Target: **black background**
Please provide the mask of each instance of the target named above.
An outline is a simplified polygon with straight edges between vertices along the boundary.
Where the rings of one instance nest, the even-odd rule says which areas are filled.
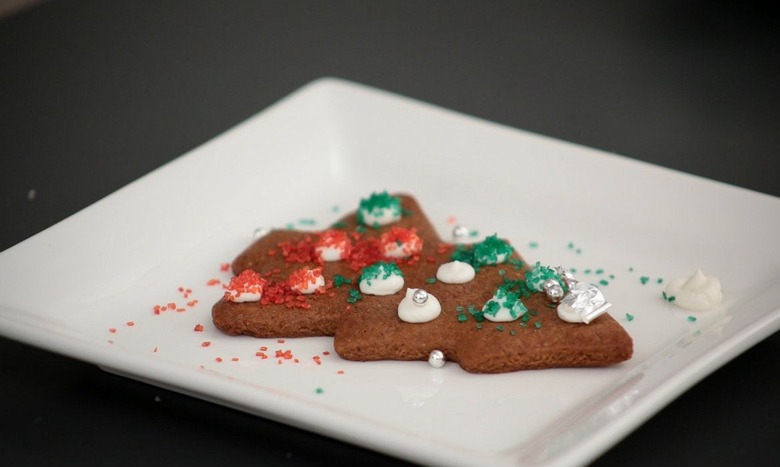
[[[50,226],[241,121],[316,78],[335,75],[480,117],[778,196],[780,192],[780,40],[777,16],[758,6],[739,2],[313,2],[66,1],[45,3],[0,20],[0,251]],[[0,338],[0,457],[6,465],[184,465],[316,465],[325,461],[398,465],[400,460],[103,372],[96,367]],[[780,336],[776,333],[699,383],[595,461],[594,465],[767,465],[780,463]]]

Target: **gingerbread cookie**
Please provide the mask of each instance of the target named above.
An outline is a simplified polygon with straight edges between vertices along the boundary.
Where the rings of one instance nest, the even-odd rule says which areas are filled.
[[[345,359],[364,361],[379,360],[452,360],[471,372],[494,373],[536,368],[602,366],[627,360],[632,354],[632,340],[619,324],[604,311],[609,306],[595,287],[577,282],[564,272],[539,265],[528,266],[510,244],[494,235],[474,245],[464,246],[442,241],[413,198],[380,193],[362,201],[359,209],[322,232],[273,231],[253,244],[233,261],[234,280],[212,313],[215,326],[229,334],[246,334],[261,337],[288,337],[333,335],[336,352]]]

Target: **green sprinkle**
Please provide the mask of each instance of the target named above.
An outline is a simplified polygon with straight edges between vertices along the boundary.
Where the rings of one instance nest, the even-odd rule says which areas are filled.
[[[360,292],[356,289],[350,289],[348,296],[346,300],[349,303],[354,303],[363,298]]]
[[[534,326],[538,329],[542,328],[542,323],[540,321],[536,321],[534,324]]]
[[[675,301],[676,299],[676,297],[674,296],[670,296],[668,299],[668,300],[670,303]]]
[[[531,316],[537,316],[538,314],[539,313],[535,310],[531,310],[530,313]]]
[[[510,329],[510,335],[514,336],[515,334],[516,336],[516,330],[512,329],[511,331]]]
[[[526,313],[520,318],[521,322],[521,324],[526,323],[530,320],[530,314]]]
[[[526,321],[522,321],[520,324],[521,327],[527,327],[527,323]]]
[[[334,287],[339,287],[342,285],[347,284],[351,284],[352,280],[343,276],[339,274],[335,274],[333,279],[333,283]]]
[[[574,249],[574,244],[573,242],[569,242],[567,246],[568,249]]]
[[[456,309],[456,311],[460,312],[464,311],[464,307],[462,306],[457,306]]]
[[[614,274],[610,274],[608,277],[613,280],[615,279],[615,275]]]
[[[657,281],[658,285],[659,284],[663,283],[663,278],[658,278]]]
[[[289,230],[294,230],[295,226],[295,224],[293,223],[287,223],[286,225],[286,229]]]
[[[498,272],[499,275],[504,276],[505,276],[506,272],[504,269],[500,269]]]
[[[577,253],[575,254],[581,254],[582,252],[583,251],[579,248],[577,248],[575,252]]]
[[[402,217],[410,217],[413,213],[413,211],[406,209],[402,209]]]
[[[604,273],[604,270],[600,268],[595,270],[595,274],[600,275]]]
[[[505,328],[501,325],[497,325],[495,328],[497,331],[502,332],[503,332]]]
[[[477,328],[475,329],[481,329],[483,328],[483,324],[481,322],[477,322],[479,323],[476,323],[475,327]]]
[[[538,242],[532,241],[530,242],[529,243],[529,248],[538,248],[539,245]]]
[[[470,237],[475,238],[479,236],[479,232],[476,230],[472,231],[469,234]]]
[[[361,199],[356,216],[359,224],[366,224],[365,216],[367,215],[379,217],[389,210],[392,217],[403,215],[400,199],[389,195],[387,191],[379,193],[373,193],[366,199]]]
[[[486,265],[490,265],[502,263],[507,261],[514,250],[512,246],[503,240],[497,237],[497,233],[487,237],[481,242],[473,246],[473,263],[479,266]]]
[[[468,320],[468,318],[466,314],[462,313],[458,313],[457,318],[458,321],[460,322],[464,322]]]
[[[338,229],[342,229],[346,227],[346,223],[342,221],[339,221],[332,224],[332,227]]]
[[[298,223],[301,225],[312,226],[316,225],[316,221],[314,219],[308,218],[302,218],[304,219],[299,219]]]
[[[434,277],[430,277],[426,279],[425,282],[429,284],[433,284],[437,282],[437,279]]]
[[[362,225],[358,225],[355,230],[359,233],[364,233],[368,230]]]
[[[324,393],[324,389],[321,387],[317,387],[315,390],[315,391],[317,394],[321,394]]]
[[[634,270],[634,268],[633,267],[629,267],[628,270],[629,272],[633,272]]]
[[[627,313],[625,315],[627,321],[633,321],[634,317],[634,315]]]
[[[363,268],[360,277],[360,281],[366,280],[369,281],[377,279],[388,279],[391,275],[403,277],[403,274],[396,264],[392,262],[377,261],[377,262]]]
[[[577,269],[575,268],[570,268],[569,272],[570,271],[573,274],[577,273]]]
[[[540,262],[537,262],[532,270],[525,273],[525,282],[528,288],[533,291],[542,292],[544,282],[549,279],[553,279],[564,287],[566,291],[565,286],[559,274],[558,274],[552,269],[546,266],[542,266]]]
[[[334,205],[331,209],[332,212],[334,213],[338,213],[340,211],[340,207],[338,205]]]
[[[641,278],[640,276],[640,281],[643,285],[647,283],[648,282],[650,278],[647,276],[642,276]]]
[[[675,296],[667,296],[666,292],[664,291],[662,291],[662,296],[664,300],[671,303],[672,302],[676,300]]]
[[[584,272],[582,273],[587,274],[589,274],[593,271],[592,270],[588,268],[582,271]]]
[[[694,316],[688,316],[687,319],[690,322],[694,322],[698,319]]]
[[[606,286],[610,283],[607,280],[603,279],[602,278],[599,282],[599,284],[603,286]]]
[[[525,264],[523,261],[516,258],[511,258],[506,262],[511,265],[515,268],[515,270],[523,269],[522,268]]]

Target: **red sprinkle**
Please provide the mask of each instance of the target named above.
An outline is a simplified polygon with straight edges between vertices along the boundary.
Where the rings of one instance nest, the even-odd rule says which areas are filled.
[[[208,280],[206,284],[209,286],[214,286],[219,284],[222,282],[218,279],[211,278],[213,279]]]
[[[136,324],[132,321],[130,321],[126,323],[127,325],[127,326],[131,327],[135,325]]]
[[[233,357],[232,356],[231,361],[235,362],[239,361],[239,358],[237,357]]]
[[[187,302],[187,306],[192,307],[193,307],[198,304],[198,300],[193,300],[189,302]]]
[[[203,325],[199,324],[196,324],[194,328],[194,331],[197,332],[203,332],[204,330],[204,329]]]
[[[243,271],[237,276],[232,277],[224,295],[225,300],[232,301],[244,294],[263,294],[265,285],[267,281],[261,277],[257,272],[248,269]]]
[[[315,355],[314,357],[313,355],[313,359],[317,365],[321,365],[321,360],[320,356]]]
[[[116,328],[109,328],[109,332],[112,333],[116,333],[117,329],[116,331]]]
[[[208,347],[212,344],[211,343],[210,341],[206,341],[202,342],[201,346],[204,347]]]
[[[215,360],[217,362],[221,362],[224,360],[220,357],[216,357]]]
[[[230,263],[221,263],[220,266],[220,270],[221,272],[225,272],[229,271],[230,267]]]

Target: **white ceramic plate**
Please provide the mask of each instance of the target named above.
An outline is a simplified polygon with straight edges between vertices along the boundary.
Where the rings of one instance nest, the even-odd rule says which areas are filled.
[[[500,465],[585,463],[597,456],[702,377],[774,331],[780,326],[780,251],[774,246],[780,235],[780,199],[729,186],[479,120],[391,94],[331,78],[312,83],[267,110],[38,235],[0,254],[0,334],[90,362],[115,372],[414,461],[426,463]],[[436,370],[424,362],[349,363],[336,356],[329,338],[275,340],[227,337],[210,325],[210,306],[222,292],[208,281],[229,279],[221,268],[249,243],[256,227],[322,228],[357,205],[359,198],[383,189],[413,193],[444,237],[456,221],[487,235],[496,232],[512,240],[527,260],[575,268],[580,279],[609,282],[602,289],[614,306],[611,312],[635,339],[635,356],[624,364],[602,369],[557,369],[497,375],[470,375],[452,363]],[[670,279],[691,274],[698,267],[722,280],[725,298],[721,307],[707,312],[688,313],[664,301],[660,294]],[[155,306],[170,304],[185,311],[152,312]]]

